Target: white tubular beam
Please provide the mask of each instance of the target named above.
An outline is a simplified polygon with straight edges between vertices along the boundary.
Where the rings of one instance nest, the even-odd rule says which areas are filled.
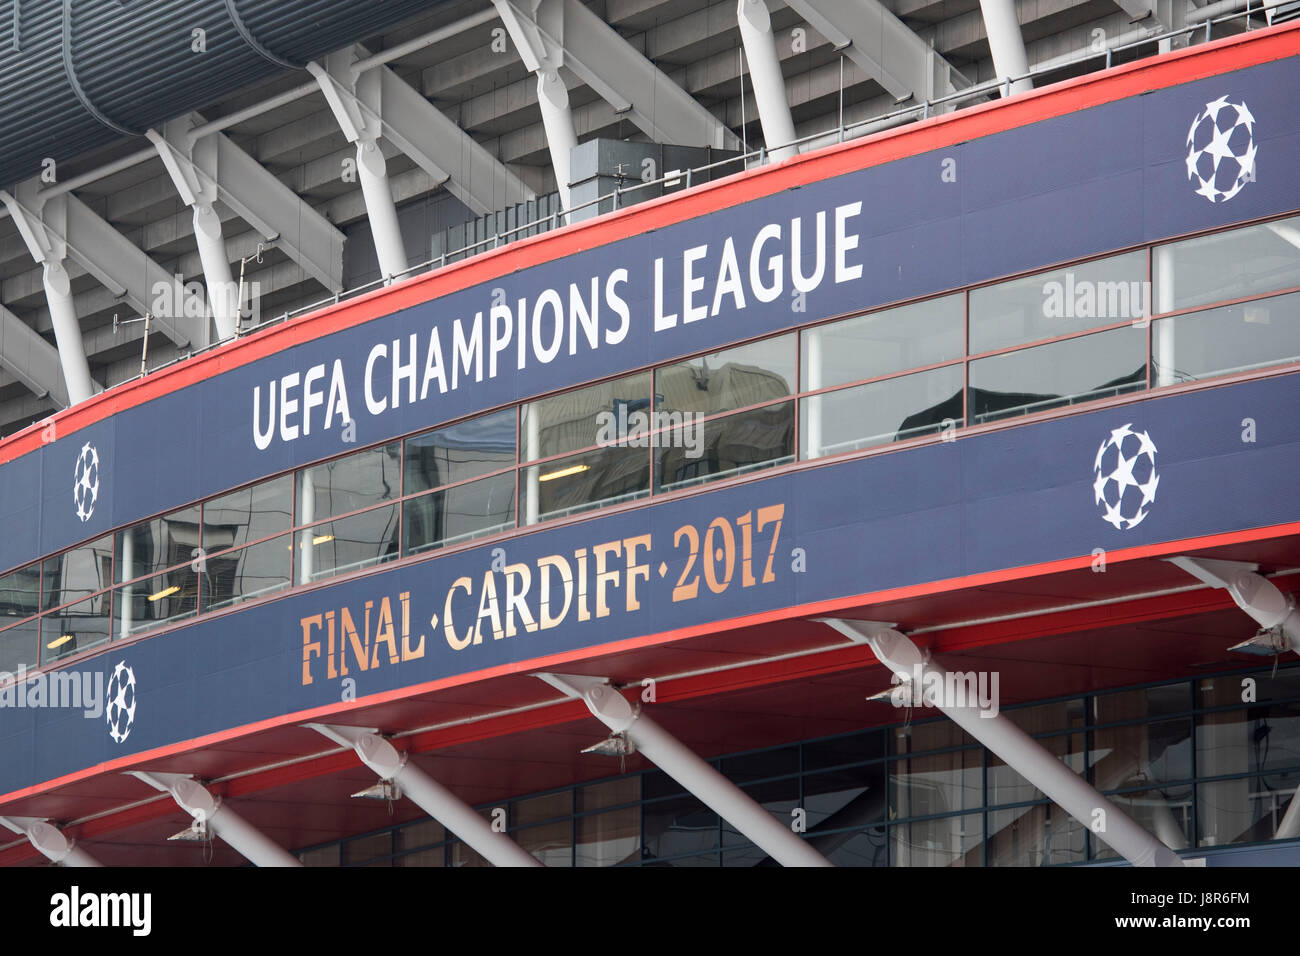
[[[203,822],[218,836],[251,862],[260,867],[301,867],[301,862],[248,823],[232,809],[192,778],[183,774],[130,771],[131,775],[140,779],[156,789],[170,794],[177,804],[197,820]]]
[[[538,98],[559,195],[564,209],[570,209],[571,163],[571,154],[578,141],[570,108],[568,90],[556,71],[547,70],[538,73]]]
[[[1179,856],[1132,820],[1118,806],[1106,798],[1001,713],[984,712],[977,705],[941,699],[934,689],[951,685],[946,670],[926,658],[908,638],[888,626],[871,622],[824,619],[825,623],[854,642],[868,645],[879,660],[911,687],[914,695],[925,694],[925,698],[1084,825],[1135,866],[1184,866]],[[915,688],[914,681],[919,676],[923,687]]]
[[[806,19],[808,23],[899,101],[913,95],[918,101],[955,92],[954,77],[965,87],[965,79],[923,40],[877,0],[858,0],[848,3],[837,0],[786,0],[786,4]]]
[[[772,159],[779,162],[797,154],[798,148],[791,143],[797,138],[787,96],[785,83],[771,27],[770,15],[764,0],[738,0],[737,17],[766,144]]]
[[[100,863],[84,851],[76,847],[75,841],[69,839],[56,827],[41,818],[23,817],[0,817],[0,824],[13,831],[26,837],[32,846],[57,865],[69,867],[101,867]]]
[[[398,752],[389,741],[377,734],[361,728],[312,723],[305,725],[341,745],[352,747],[364,763],[384,780],[393,782],[420,807],[495,866],[508,867],[538,867],[542,864],[506,835],[493,830],[490,824],[471,807]]]
[[[7,370],[37,396],[48,398],[61,408],[69,406],[69,397],[59,351],[10,310],[0,305],[0,366]],[[91,393],[99,391],[99,386],[92,380]]]
[[[1011,76],[1021,76],[1029,72],[1027,56],[1023,38],[1017,16],[1015,0],[980,0],[980,5],[996,73],[1001,80]],[[1011,82],[1010,91],[1012,95],[1033,89],[1032,79],[1025,78]]]
[[[783,866],[827,867],[833,864],[724,776],[639,710],[634,710],[623,695],[602,678],[573,675],[539,673],[534,675],[568,696],[583,701],[595,717],[616,733],[624,734],[640,752]]]
[[[1236,604],[1265,630],[1278,629],[1292,652],[1300,653],[1300,613],[1292,596],[1284,593],[1274,584],[1259,573],[1257,564],[1181,556],[1167,560],[1212,587],[1226,589]]]
[[[1293,794],[1283,818],[1279,823],[1274,839],[1292,839],[1300,836],[1300,789]]]

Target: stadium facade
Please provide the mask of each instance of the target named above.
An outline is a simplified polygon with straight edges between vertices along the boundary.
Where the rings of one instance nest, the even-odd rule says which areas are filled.
[[[176,0],[137,18],[46,3],[15,23],[9,71],[54,84],[58,97],[5,97],[6,203],[18,265],[0,289],[24,314],[3,308],[0,479],[0,811],[2,864],[727,866],[1290,865],[1300,861],[1300,651],[1297,365],[1300,354],[1300,31],[1283,4],[1240,16],[1232,3],[1175,11],[1104,8],[1071,4],[1052,30],[1001,2],[925,15],[923,5],[740,4],[393,4],[369,24],[331,2],[231,3],[219,30]],[[459,123],[389,66],[407,61],[448,82],[501,69],[506,91],[462,96]],[[274,175],[258,159],[326,120],[332,137]],[[160,44],[171,76],[112,64],[106,52]],[[63,139],[56,157],[22,117],[42,115]],[[943,48],[970,17],[987,32],[976,46]],[[42,43],[62,33],[61,68]]]

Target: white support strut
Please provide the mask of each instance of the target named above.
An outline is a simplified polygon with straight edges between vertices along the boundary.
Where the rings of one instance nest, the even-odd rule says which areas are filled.
[[[0,818],[0,825],[26,837],[34,848],[56,865],[68,867],[95,868],[102,866],[97,860],[81,849],[59,829],[42,818],[9,816]]]

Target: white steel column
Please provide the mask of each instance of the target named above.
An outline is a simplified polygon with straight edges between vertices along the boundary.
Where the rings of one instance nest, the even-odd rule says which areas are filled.
[[[246,821],[227,805],[192,778],[184,774],[131,771],[130,775],[134,776],[158,790],[169,793],[178,805],[251,862],[260,867],[301,867],[301,862]]]
[[[1286,811],[1278,826],[1274,839],[1292,839],[1300,836],[1300,789],[1293,793]]]
[[[1135,866],[1184,866],[1180,857],[1136,823],[1119,808],[1002,714],[983,711],[975,704],[946,700],[934,689],[952,685],[946,670],[924,656],[911,640],[889,626],[872,622],[823,619],[827,624],[857,644],[867,644],[879,660],[911,687],[915,700],[923,696],[1035,786]],[[913,686],[919,677],[922,687]]]
[[[793,145],[796,134],[788,101],[784,79],[771,27],[770,15],[764,0],[738,0],[737,17],[747,60],[765,142],[773,161],[781,161],[797,154],[799,149]]]
[[[1163,319],[1154,323],[1152,331],[1153,343],[1152,347],[1155,370],[1153,381],[1156,386],[1172,385],[1177,381],[1175,335],[1177,319]],[[1153,254],[1156,273],[1156,297],[1155,310],[1157,314],[1173,311],[1175,304],[1175,283],[1174,250],[1172,246],[1155,249]]]
[[[308,526],[299,533],[299,553],[298,557],[299,585],[311,584],[314,576],[314,556],[313,545],[314,531],[310,526],[315,520],[315,490],[313,472],[308,468],[301,471],[301,485],[298,491],[299,511],[296,519],[298,524]]]
[[[979,0],[996,74],[1001,81],[1011,76],[1022,76],[1029,72],[1026,50],[1017,16],[1015,0]],[[1010,87],[1011,95],[1033,89],[1032,80],[1025,78],[1014,81]]]
[[[67,256],[66,221],[57,223],[54,228],[48,228],[44,212],[34,188],[26,183],[18,188],[18,197],[0,190],[0,199],[8,209],[33,259],[42,266],[42,278],[55,335],[59,358],[71,406],[93,397],[96,389],[91,377],[79,323],[73,304],[69,278],[64,262]],[[56,200],[48,205],[49,213],[56,219],[63,219],[66,211],[64,204]]]
[[[134,585],[127,585],[120,590],[120,639],[127,639],[132,635]],[[122,533],[121,566],[119,577],[120,583],[134,579],[134,540],[133,529],[129,529]]]
[[[833,864],[724,776],[639,710],[634,710],[623,695],[602,678],[573,675],[539,673],[535,675],[568,696],[583,701],[594,715],[615,733],[622,734],[645,756],[783,866],[827,867]]]
[[[1179,556],[1167,560],[1212,587],[1226,589],[1236,604],[1264,629],[1278,632],[1290,650],[1300,654],[1300,613],[1292,596],[1284,593],[1274,584],[1258,572],[1258,566],[1251,563]]]
[[[396,783],[405,795],[495,866],[510,867],[541,867],[541,863],[504,833],[493,830],[490,824],[471,807],[407,759],[407,755],[399,753],[388,740],[370,731],[355,727],[311,723],[305,725],[341,745],[352,747],[363,762],[384,780]]]
[[[577,137],[569,102],[568,90],[556,70],[544,70],[537,73],[539,104],[558,191],[563,207],[566,211],[570,208],[571,164],[571,152],[577,145]]]
[[[809,392],[821,388],[823,383],[822,370],[823,327],[816,327],[805,332],[803,342],[806,353],[805,366],[807,374],[804,389]],[[807,411],[804,433],[804,454],[808,459],[820,456],[822,443],[823,397],[817,396],[800,403]]]
[[[56,827],[41,818],[25,817],[0,817],[0,824],[13,831],[26,837],[32,845],[36,849],[55,864],[70,867],[101,867],[100,863],[83,850],[77,848],[75,841],[71,840]]]
[[[533,461],[540,456],[540,402],[523,407],[525,435],[524,449],[526,460]],[[538,523],[540,507],[540,471],[542,466],[534,464],[527,468],[526,477],[525,526]]]

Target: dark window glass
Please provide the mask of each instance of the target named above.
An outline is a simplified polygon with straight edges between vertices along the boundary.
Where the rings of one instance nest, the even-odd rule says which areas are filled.
[[[196,505],[118,532],[115,536],[115,555],[117,563],[117,581],[122,582],[158,572],[195,559],[200,546],[199,521],[199,507]]]
[[[795,385],[795,336],[785,335],[690,359],[655,370],[655,398],[657,409],[710,415],[781,398],[793,393]]]
[[[112,537],[107,536],[92,543],[46,559],[43,566],[42,607],[48,609],[83,598],[112,585]]]
[[[1167,385],[1211,376],[1300,361],[1300,292],[1162,319],[1153,323],[1152,351],[1156,385]]]
[[[1192,784],[1174,786],[1163,784],[1131,787],[1120,793],[1108,793],[1107,797],[1117,805],[1141,827],[1172,849],[1181,850],[1190,846],[1192,810]],[[1092,839],[1094,859],[1113,859],[1119,856],[1099,835],[1093,834]]]
[[[853,735],[806,743],[803,746],[803,765],[806,771],[859,763],[880,758],[885,755],[885,731],[875,730]]]
[[[387,866],[391,864],[388,858],[392,852],[392,832],[386,832],[357,838],[344,842],[342,848],[342,866],[364,865],[383,857],[381,865]]]
[[[833,865],[839,867],[888,867],[888,838],[886,829],[882,826],[861,831],[841,833],[814,843],[815,848],[822,852]]]
[[[467,480],[514,464],[516,459],[516,412],[512,408],[427,433],[406,440],[404,444],[404,495]]]
[[[979,813],[895,824],[890,827],[891,865],[910,867],[979,867],[983,865],[983,817]]]
[[[961,366],[952,366],[849,388],[803,399],[799,402],[805,459],[838,454],[937,433],[946,428],[960,427],[963,422],[962,393],[963,372]]]
[[[650,389],[650,374],[646,372],[564,393],[524,405],[522,410],[519,439],[522,445],[520,460],[525,462],[607,443],[618,429],[618,423],[639,412],[643,414],[649,409]]]
[[[1137,251],[1045,272],[970,291],[970,353],[975,354],[1133,320],[1150,315],[1146,251]]]
[[[1146,388],[1146,330],[1134,325],[1096,334],[978,360],[970,363],[970,389],[968,407],[971,425],[1130,393]]]
[[[674,856],[693,854],[717,848],[719,839],[719,817],[693,796],[687,795],[643,805],[642,812],[645,842],[643,860],[648,865]],[[717,865],[717,858],[715,854],[708,865]]]
[[[397,505],[390,505],[342,518],[298,532],[298,577],[300,585],[326,577],[358,570],[391,560],[398,556]]]
[[[0,631],[0,671],[11,675],[21,667],[35,667],[39,658],[38,646],[39,620],[34,618]]]
[[[1040,790],[991,751],[988,755],[987,786],[987,804],[994,805],[1027,802],[1046,798]],[[1037,738],[1037,743],[1077,774],[1083,774],[1085,767],[1085,734],[1059,734]],[[1128,779],[1126,772],[1129,768],[1129,757],[1117,757],[1106,765],[1111,774],[1104,782],[1098,778],[1099,783],[1117,786],[1119,781]]]
[[[416,554],[433,547],[443,546],[515,527],[516,474],[512,471],[407,500],[403,506],[405,554]]]
[[[793,402],[785,402],[691,425],[671,435],[672,447],[658,449],[656,456],[656,477],[659,490],[671,490],[722,478],[737,476],[753,470],[787,463],[793,460]]]
[[[638,862],[641,856],[641,806],[628,806],[621,809],[579,817],[576,821],[576,849],[577,865],[581,867],[605,867]]]
[[[1081,862],[1086,859],[1087,849],[1086,829],[1054,803],[1044,803],[1031,806],[1002,809],[989,814],[987,845],[990,866],[1040,866]]]
[[[208,554],[249,543],[289,530],[292,519],[292,477],[287,475],[212,499],[204,504],[202,546]]]
[[[112,621],[110,613],[110,593],[106,592],[89,599],[45,615],[42,620],[41,631],[41,664],[47,664],[107,642],[112,632]]]
[[[290,584],[290,565],[292,557],[291,536],[283,535],[241,549],[226,551],[206,559],[206,569],[202,585],[203,607],[205,611],[215,610],[282,590]]]
[[[963,354],[964,294],[959,294],[912,304],[817,327],[803,332],[801,355],[803,391],[816,390],[961,358]]]
[[[1300,286],[1300,217],[1251,226],[1156,247],[1153,254],[1156,312],[1167,312]]]
[[[520,478],[522,507],[521,524],[529,524],[643,497],[649,493],[649,461],[646,449],[610,447],[555,460],[522,469]]]
[[[0,577],[0,627],[10,624],[12,619],[28,618],[38,612],[40,601],[40,563],[35,563]]]
[[[118,588],[114,605],[114,633],[122,638],[153,628],[177,622],[193,616],[197,612],[199,575],[189,563]]]
[[[875,764],[806,775],[803,780],[803,805],[807,813],[808,834],[818,845],[823,835],[885,822],[888,818],[888,808],[885,764]]]
[[[297,474],[297,501],[296,524],[302,526],[398,498],[400,479],[400,444],[394,443],[386,446],[366,450],[350,456],[304,469]]]
[[[1202,846],[1217,846],[1235,843],[1258,842],[1276,839],[1279,825],[1300,783],[1300,768],[1283,772],[1203,783],[1197,786],[1198,843]]]

